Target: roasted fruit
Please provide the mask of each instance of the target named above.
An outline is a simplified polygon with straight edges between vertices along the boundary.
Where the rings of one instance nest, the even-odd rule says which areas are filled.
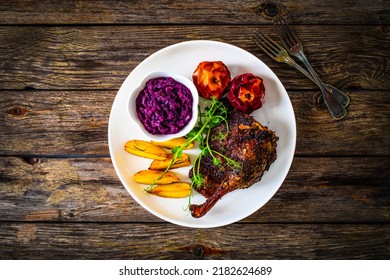
[[[149,142],[142,140],[131,140],[125,143],[125,150],[130,153],[138,156],[146,158],[159,160],[163,160],[168,158],[168,153],[162,148]]]
[[[218,99],[222,97],[227,91],[231,81],[230,71],[224,63],[220,61],[204,61],[199,63],[196,69],[192,75],[193,81],[197,89],[200,96],[209,99],[214,98]]]
[[[260,108],[264,104],[265,89],[263,79],[250,73],[246,73],[236,76],[232,81],[229,90],[228,94],[228,98],[231,104],[238,110],[245,113],[250,114],[255,110]]]
[[[142,170],[133,175],[133,179],[136,183],[143,184],[151,185],[152,184],[168,184],[172,183],[177,182],[180,180],[173,172],[168,171],[164,173],[163,171],[155,170]]]

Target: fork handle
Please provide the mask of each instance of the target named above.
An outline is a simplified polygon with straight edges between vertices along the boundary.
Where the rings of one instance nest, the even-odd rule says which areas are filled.
[[[305,65],[309,71],[312,77],[316,83],[320,88],[323,94],[323,97],[326,105],[329,111],[334,119],[340,119],[344,117],[347,113],[346,109],[337,98],[335,98],[334,94],[329,90],[326,87],[320,79],[315,71],[309,62],[304,53],[300,52],[300,53],[296,55]]]
[[[333,86],[329,84],[323,83],[323,84],[327,90],[332,92],[336,99],[345,107],[349,105],[350,100],[348,95],[342,91]],[[290,57],[286,57],[284,60],[285,63],[297,69],[298,70],[313,82],[318,85],[318,84],[314,79],[311,74],[302,67],[297,63]]]

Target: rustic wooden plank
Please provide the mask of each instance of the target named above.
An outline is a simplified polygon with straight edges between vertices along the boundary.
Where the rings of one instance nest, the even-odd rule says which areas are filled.
[[[33,159],[23,159],[3,156],[0,160],[0,221],[46,221],[111,222],[157,222],[161,220],[150,214],[134,201],[118,180],[109,158],[99,158],[56,159],[52,158]],[[296,157],[286,180],[276,194],[263,208],[243,221],[248,223],[267,222],[335,222],[339,223],[372,222],[390,222],[390,207],[389,170],[390,158],[365,157],[339,158],[304,158]]]
[[[332,120],[323,102],[321,93],[317,93],[307,92],[302,95],[294,94],[290,94],[297,122],[297,142],[296,155],[318,155],[331,154],[340,156],[345,155],[390,155],[390,149],[389,144],[390,132],[389,124],[390,118],[389,111],[390,97],[389,92],[378,92],[377,98],[374,97],[375,93],[371,92],[354,91],[349,93],[351,100],[351,104],[347,107],[348,115],[342,121],[336,121]]]
[[[390,259],[389,195],[390,133],[389,129],[390,55],[390,8],[386,0],[362,1],[291,1],[232,1],[119,1],[100,0],[91,2],[70,0],[59,4],[48,0],[9,1],[0,5],[0,259],[241,259]],[[290,172],[280,190],[263,208],[239,223],[216,229],[188,229],[163,222],[149,213],[133,200],[120,183],[109,159],[107,144],[107,124],[111,106],[117,90],[127,75],[144,59],[157,50],[174,43],[196,39],[219,40],[239,46],[256,55],[274,70],[285,85],[292,100],[297,119],[298,131],[297,152]],[[347,90],[352,100],[347,118],[334,122],[325,109],[316,86],[294,70],[269,58],[250,41],[250,35],[256,27],[276,38],[270,16],[282,13],[297,32],[314,67],[325,81]]]
[[[99,156],[108,156],[107,134],[109,115],[116,91],[0,91],[0,155],[16,155],[20,156],[33,155],[59,156],[63,155],[74,156],[86,155]],[[340,121],[334,121],[324,105],[319,91],[289,91],[297,121],[297,142],[296,155],[312,156],[317,155],[337,155],[390,156],[390,149],[388,144],[390,140],[390,95],[388,91],[355,91],[348,91],[351,97],[351,103],[348,108],[348,114],[346,118]]]
[[[90,223],[86,224],[72,223],[2,223],[2,229],[0,233],[0,259],[388,259],[390,255],[390,228],[389,224],[257,224],[237,224],[214,229],[190,229],[167,224],[119,224],[115,223],[103,224]]]
[[[277,63],[266,56],[249,38],[256,26],[231,26],[219,25],[215,27],[205,26],[144,26],[88,26],[74,27],[14,26],[0,27],[0,89],[112,89],[118,89],[126,77],[140,62],[159,49],[178,42],[199,39],[223,41],[245,49],[262,59],[277,74],[288,89],[318,89],[315,85],[305,77],[287,65]],[[383,46],[390,45],[390,32],[378,26],[293,26],[304,44],[308,56],[314,67],[325,81],[342,88],[379,89],[390,90],[389,64],[390,49]],[[267,34],[276,38],[276,29],[272,26],[258,26]],[[160,42],[155,44],[149,42]]]
[[[36,0],[30,1],[11,0],[4,2],[0,8],[0,24],[113,24],[141,24],[145,23],[153,24],[250,24],[267,23],[269,17],[279,13],[289,17],[294,23],[331,24],[388,24],[390,12],[386,0],[375,0],[368,2],[362,0],[356,1],[351,5],[350,1],[306,1],[301,0],[295,1],[258,1],[253,0],[239,1],[229,0],[219,1],[215,0],[159,1],[144,0],[140,1],[127,1],[113,2],[108,0],[90,1],[78,1],[74,0],[59,2],[47,0]]]
[[[13,92],[1,92],[1,115],[2,121],[0,125],[1,139],[5,141],[0,144],[1,153],[39,154],[44,155],[52,154],[61,155],[69,154],[100,155],[108,155],[107,136],[108,121],[111,108],[116,92],[86,91],[58,91],[54,92],[40,91],[17,91]]]

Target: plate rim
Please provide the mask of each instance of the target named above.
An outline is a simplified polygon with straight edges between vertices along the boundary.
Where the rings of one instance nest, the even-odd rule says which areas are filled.
[[[282,185],[290,170],[295,154],[297,138],[296,119],[291,100],[285,88],[277,75],[273,72],[271,68],[260,59],[246,50],[234,45],[224,42],[212,40],[188,40],[169,45],[160,49],[148,56],[142,61],[130,72],[122,83],[117,92],[111,107],[108,125],[108,142],[110,157],[116,173],[122,185],[134,200],[141,206],[150,213],[161,219],[173,224],[193,228],[209,228],[225,226],[239,221],[251,215],[262,208],[266,204],[269,202]],[[112,142],[113,116],[113,110],[119,98],[119,94],[122,88],[126,85],[126,81],[130,78],[132,74],[155,57],[174,48],[180,48],[181,46],[192,45],[196,45],[198,44],[207,44],[218,45],[234,49],[237,51],[242,52],[263,64],[273,75],[282,87],[286,95],[289,107],[291,108],[291,113],[293,116],[291,123],[294,128],[290,131],[293,132],[291,145],[292,151],[287,164],[286,173],[280,180],[280,182],[268,199],[250,212],[247,212],[238,219],[229,220],[226,222],[222,222],[210,224],[196,224],[197,218],[192,223],[188,223],[175,220],[165,216],[146,205],[133,193],[127,185],[119,170],[119,167],[113,152]]]

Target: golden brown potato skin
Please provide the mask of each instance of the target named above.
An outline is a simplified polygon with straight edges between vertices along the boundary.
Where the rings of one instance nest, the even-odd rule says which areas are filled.
[[[173,169],[183,167],[189,166],[190,164],[190,159],[188,155],[183,153],[180,157],[175,160],[171,166],[171,162],[173,158],[173,154],[169,154],[167,159],[161,160],[154,160],[151,164],[149,168],[151,170],[166,170],[169,166],[169,169]]]
[[[152,159],[163,160],[167,158],[168,158],[168,154],[163,148],[144,140],[131,140],[125,143],[125,150],[130,153],[141,157]]]
[[[183,182],[177,182],[173,183],[164,185],[159,185],[155,186],[152,190],[149,191],[150,194],[156,195],[161,197],[170,198],[183,198],[189,196],[191,192],[191,186],[189,183]]]
[[[164,173],[163,171],[155,170],[142,170],[133,175],[133,179],[136,183],[149,185],[154,184],[168,184],[180,181],[180,179],[172,172],[168,171]]]
[[[162,142],[157,142],[152,140],[151,143],[152,143],[161,147],[172,149],[179,146],[180,147],[181,147],[186,144],[187,138],[185,137],[177,137],[179,138],[175,138]],[[186,146],[182,148],[185,149],[190,149],[194,147],[194,143],[192,142],[191,142]]]

